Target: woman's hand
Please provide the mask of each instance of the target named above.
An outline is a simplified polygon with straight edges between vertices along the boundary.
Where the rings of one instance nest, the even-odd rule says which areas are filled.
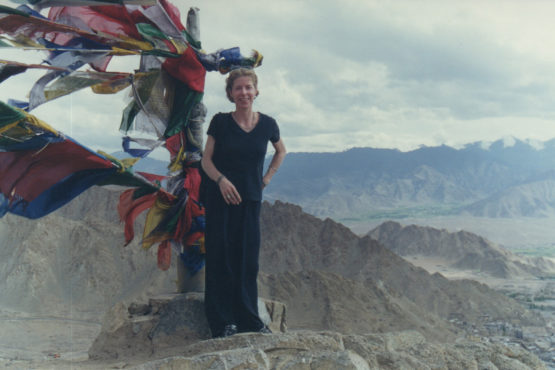
[[[240,196],[234,185],[220,172],[216,168],[212,160],[213,152],[214,152],[215,140],[211,135],[207,135],[207,137],[204,154],[201,161],[202,168],[211,179],[215,181],[218,185],[224,201],[228,204],[238,205],[242,201]]]
[[[240,195],[233,184],[224,176],[219,182],[219,186],[222,196],[227,204],[237,205],[241,203],[242,200]]]
[[[272,144],[275,150],[275,152],[265,175],[264,175],[262,180],[263,184],[262,185],[262,189],[268,186],[273,176],[277,171],[283,160],[286,154],[285,146],[282,140],[280,140]]]

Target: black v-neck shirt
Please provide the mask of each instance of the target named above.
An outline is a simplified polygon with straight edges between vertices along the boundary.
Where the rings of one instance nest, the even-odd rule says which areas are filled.
[[[258,122],[252,130],[247,132],[242,129],[233,118],[231,113],[218,113],[213,118],[209,126],[207,134],[213,137],[215,141],[214,150],[212,159],[215,167],[233,183],[243,200],[262,201],[262,190],[263,166],[269,140],[274,143],[280,140],[279,128],[276,121],[270,116],[260,113]],[[221,196],[218,186],[209,186],[216,194],[209,190],[209,196]]]

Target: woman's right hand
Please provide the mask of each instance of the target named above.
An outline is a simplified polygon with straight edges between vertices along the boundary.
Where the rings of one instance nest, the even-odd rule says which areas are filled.
[[[223,198],[225,202],[229,205],[229,204],[236,205],[240,204],[242,200],[240,195],[233,184],[224,176],[219,183],[219,187]]]

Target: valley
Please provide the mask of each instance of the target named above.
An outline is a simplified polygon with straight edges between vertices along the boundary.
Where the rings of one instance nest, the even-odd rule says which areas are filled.
[[[416,266],[421,267],[430,273],[439,273],[448,278],[454,280],[469,279],[478,281],[516,300],[526,307],[542,316],[547,324],[543,327],[535,326],[515,326],[513,323],[484,316],[480,326],[466,323],[454,316],[449,320],[467,332],[469,337],[484,338],[495,343],[503,343],[526,348],[534,353],[546,363],[550,369],[555,369],[555,278],[529,278],[518,277],[507,279],[496,278],[487,274],[466,270],[452,269],[444,259],[422,256],[412,256],[405,259]]]
[[[466,332],[468,337],[525,348],[536,354],[540,358],[551,368],[555,368],[555,271],[550,246],[543,247],[539,244],[526,248],[517,246],[530,242],[530,231],[525,228],[529,226],[537,233],[536,238],[542,237],[542,227],[532,220],[467,219],[437,219],[433,227],[430,219],[388,221],[378,225],[368,224],[359,224],[361,235],[369,235],[379,240],[413,265],[422,268],[431,274],[439,274],[451,280],[472,280],[477,281],[517,301],[527,308],[541,316],[545,321],[545,326],[527,326],[517,325],[513,322],[485,315],[476,322],[470,323],[454,314],[448,320]],[[497,243],[474,233],[469,233],[469,225],[480,226],[475,228],[497,235],[491,231],[505,231],[504,239],[515,247],[510,250],[499,247]],[[544,230],[549,236],[548,220],[542,220]],[[448,229],[454,225],[461,225],[466,222],[466,227],[458,229]],[[468,259],[472,255],[480,256],[476,259]],[[533,241],[538,244],[538,238]]]

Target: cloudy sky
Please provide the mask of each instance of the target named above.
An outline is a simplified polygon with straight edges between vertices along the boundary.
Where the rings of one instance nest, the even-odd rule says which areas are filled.
[[[444,144],[458,146],[471,142],[512,137],[534,141],[545,141],[555,136],[555,1],[466,1],[282,0],[277,1],[249,0],[174,0],[184,19],[189,6],[200,8],[201,41],[206,52],[240,45],[244,55],[257,48],[264,56],[264,63],[258,70],[260,95],[256,102],[256,109],[274,116],[280,125],[282,136],[289,151],[340,151],[355,147],[377,147],[410,150],[422,145],[431,146]],[[36,115],[94,149],[118,150],[120,114],[126,103],[126,94],[100,96],[84,91],[46,104],[34,111]],[[219,111],[230,111],[234,107],[225,99],[224,76],[212,71],[208,75],[204,101],[210,116]],[[41,74],[27,73],[5,81],[0,90],[0,99],[15,98],[24,99],[32,84]],[[0,58],[34,61],[42,56],[36,52],[17,53],[3,49]],[[114,62],[110,70],[131,70],[137,66],[137,59],[125,57]],[[10,0],[0,0],[0,4],[14,6]]]

